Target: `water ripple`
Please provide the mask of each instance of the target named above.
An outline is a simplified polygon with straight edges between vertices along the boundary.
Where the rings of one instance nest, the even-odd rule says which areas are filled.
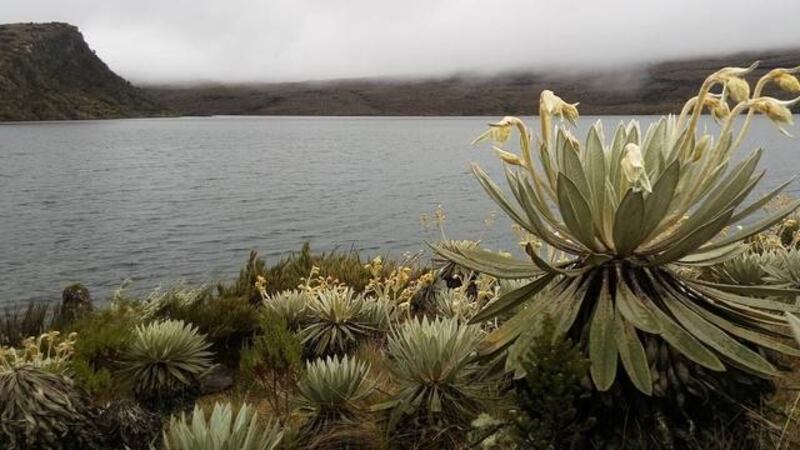
[[[482,237],[490,246],[515,248],[506,220],[501,218],[486,232],[483,220],[496,209],[469,174],[468,161],[478,161],[495,176],[502,175],[490,151],[469,146],[470,140],[484,128],[488,118],[357,118],[227,117],[99,121],[0,125],[0,284],[4,290],[0,303],[30,299],[57,299],[65,284],[84,281],[98,298],[104,298],[127,277],[142,291],[174,278],[202,281],[235,275],[250,249],[257,249],[272,262],[308,241],[319,251],[359,249],[369,254],[399,253],[423,249],[423,242],[437,236],[420,228],[419,216],[442,204],[447,208],[447,234],[454,239]],[[766,149],[764,165],[769,171],[765,187],[793,175],[800,160],[795,143],[776,134],[766,122],[756,122],[752,133]],[[584,131],[596,118],[581,119]]]

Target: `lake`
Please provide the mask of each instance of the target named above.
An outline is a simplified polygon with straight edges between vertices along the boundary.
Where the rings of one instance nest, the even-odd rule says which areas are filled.
[[[308,241],[316,251],[357,249],[366,255],[398,255],[423,249],[425,240],[436,239],[436,233],[422,228],[418,217],[442,204],[447,212],[446,231],[449,238],[470,239],[481,237],[493,248],[512,248],[516,245],[507,220],[501,217],[490,227],[484,221],[495,208],[469,173],[468,162],[474,160],[498,176],[501,168],[488,147],[473,148],[469,143],[495,118],[339,117],[215,117],[0,124],[0,304],[33,299],[57,299],[67,283],[84,282],[96,298],[104,298],[125,279],[133,279],[133,289],[143,292],[169,280],[211,281],[233,276],[254,248],[272,262]],[[780,135],[767,120],[756,120],[744,150],[756,142],[767,150],[761,165],[769,170],[761,188],[773,186],[800,171],[800,142]],[[579,127],[579,137],[597,117],[583,117]],[[623,118],[603,117],[607,128]],[[640,117],[643,125],[655,117]]]

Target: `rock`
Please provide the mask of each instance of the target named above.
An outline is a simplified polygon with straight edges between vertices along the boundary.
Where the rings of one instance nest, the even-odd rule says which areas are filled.
[[[203,395],[216,393],[227,390],[233,386],[234,382],[234,370],[221,365],[215,365],[201,380],[201,391]]]
[[[73,321],[83,316],[88,312],[92,311],[93,307],[91,297],[88,289],[80,283],[76,283],[65,288],[62,294],[62,302],[61,311],[62,319],[69,321]]]

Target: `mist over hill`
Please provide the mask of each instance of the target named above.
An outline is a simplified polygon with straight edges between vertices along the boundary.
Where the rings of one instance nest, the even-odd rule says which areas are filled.
[[[536,114],[538,92],[549,88],[569,102],[579,101],[582,114],[657,114],[677,112],[685,100],[693,95],[707,74],[723,66],[743,66],[760,59],[761,64],[754,77],[774,67],[792,67],[800,64],[800,48],[746,53],[671,61],[621,68],[592,71],[585,69],[526,70],[489,76],[463,74],[446,77],[361,79],[299,82],[232,84],[219,83],[135,86],[116,74],[90,49],[77,27],[62,23],[0,25],[0,121],[120,118],[172,115],[392,115],[444,116]]]
[[[410,115],[454,116],[471,115],[536,114],[539,92],[549,88],[569,102],[579,101],[582,114],[659,114],[679,111],[684,101],[694,95],[705,77],[716,69],[725,66],[745,66],[758,59],[762,63],[753,76],[758,76],[775,67],[791,67],[800,64],[800,48],[779,51],[757,52],[656,63],[651,65],[596,72],[562,70],[558,72],[521,72],[492,76],[455,76],[444,78],[412,79],[365,79],[238,85],[212,84],[188,86],[149,86],[144,89],[169,107],[184,114],[199,115]]]

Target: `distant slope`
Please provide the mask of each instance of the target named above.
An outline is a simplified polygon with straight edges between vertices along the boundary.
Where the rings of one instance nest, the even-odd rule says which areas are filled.
[[[148,95],[111,71],[88,46],[76,27],[62,23],[16,24],[0,25],[0,121],[27,120],[94,119],[164,115],[167,111]]]
[[[467,115],[536,114],[538,92],[544,89],[551,89],[568,101],[580,101],[582,114],[659,114],[678,111],[685,100],[694,95],[705,77],[718,68],[731,65],[747,65],[757,58],[763,62],[758,74],[777,66],[791,67],[800,64],[800,48],[790,50],[740,54],[660,63],[632,70],[585,73],[519,73],[493,77],[454,77],[439,79],[401,80],[378,80],[364,79],[318,82],[238,85],[173,86],[147,87],[147,91],[157,97],[167,106],[183,114],[196,115]]]

